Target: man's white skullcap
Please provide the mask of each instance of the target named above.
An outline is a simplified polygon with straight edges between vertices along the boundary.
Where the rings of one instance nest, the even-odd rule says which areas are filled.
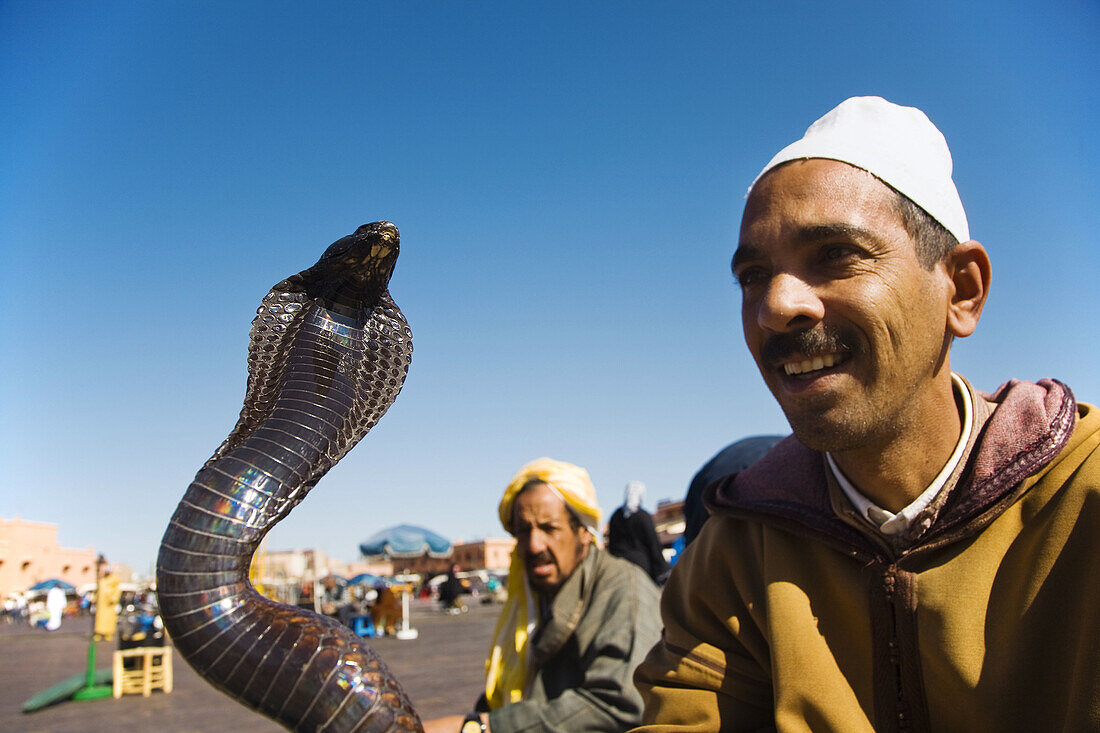
[[[969,240],[968,223],[958,192],[952,178],[952,159],[944,136],[920,109],[893,104],[877,96],[849,98],[812,124],[801,139],[785,147],[768,163],[754,181],[753,186],[770,170],[783,163],[793,160],[819,158],[841,161],[868,171],[906,196],[939,222],[960,242]]]

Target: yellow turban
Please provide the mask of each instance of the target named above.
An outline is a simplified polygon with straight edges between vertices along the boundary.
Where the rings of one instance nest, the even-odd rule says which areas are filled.
[[[493,636],[490,654],[486,663],[486,696],[491,710],[522,700],[525,692],[530,662],[528,641],[537,623],[537,607],[517,547],[512,553],[507,583],[508,599],[500,614]],[[512,478],[499,505],[500,520],[507,531],[513,533],[511,525],[513,504],[520,490],[533,479],[548,486],[566,502],[594,536],[601,514],[594,487],[586,470],[575,465],[546,458],[539,458],[526,465]]]
[[[592,532],[596,531],[601,514],[596,497],[595,489],[586,470],[576,465],[543,457],[528,463],[516,473],[509,484],[499,505],[499,517],[505,529],[511,534],[512,508],[517,495],[526,484],[533,480],[537,480],[547,485],[565,501],[567,505],[577,513],[584,525]]]

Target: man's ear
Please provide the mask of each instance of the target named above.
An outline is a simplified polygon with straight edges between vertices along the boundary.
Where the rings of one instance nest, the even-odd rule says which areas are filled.
[[[595,543],[595,534],[585,526],[581,525],[580,531],[584,534],[579,538],[584,546]]]
[[[956,245],[946,256],[943,262],[950,281],[950,300],[948,304],[947,321],[948,331],[954,336],[962,338],[972,334],[976,327],[989,292],[991,277],[991,267],[989,258],[983,246],[978,241],[970,240]]]

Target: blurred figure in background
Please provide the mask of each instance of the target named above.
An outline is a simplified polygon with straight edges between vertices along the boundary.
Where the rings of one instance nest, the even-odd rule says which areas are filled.
[[[46,602],[46,609],[49,615],[45,625],[46,630],[51,631],[57,630],[61,624],[62,615],[67,604],[65,593],[60,587],[55,585],[47,591]]]
[[[625,488],[624,503],[613,514],[609,522],[608,535],[608,550],[611,554],[629,561],[643,569],[656,584],[662,582],[670,567],[664,558],[651,515],[642,506],[645,496],[646,487],[641,481],[630,481]]]
[[[691,482],[684,503],[685,530],[682,536],[685,547],[697,536],[708,516],[703,501],[704,488],[722,478],[735,475],[751,465],[781,440],[783,436],[773,435],[746,437],[727,446],[714,456],[696,473]]]
[[[98,579],[95,600],[94,635],[97,640],[111,640],[116,632],[118,616],[117,607],[120,597],[120,582],[119,577],[109,570]]]
[[[376,630],[379,635],[394,635],[396,631],[396,626],[403,618],[403,609],[400,601],[392,589],[384,583],[380,583],[376,588],[378,595],[370,611],[371,618]]]
[[[460,597],[466,590],[457,575],[461,568],[457,564],[453,564],[449,570],[446,578],[440,585],[439,598],[442,609],[447,612],[460,613],[468,610]]]

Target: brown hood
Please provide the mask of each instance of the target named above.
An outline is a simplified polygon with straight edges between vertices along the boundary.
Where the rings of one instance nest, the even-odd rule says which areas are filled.
[[[937,524],[920,542],[926,545],[962,526],[967,530],[958,537],[975,533],[1015,500],[1014,492],[1025,478],[1043,469],[1057,456],[1072,435],[1078,408],[1069,388],[1056,380],[1044,379],[1036,383],[1013,380],[1001,386],[993,394],[978,394],[996,406],[978,438],[959,483],[940,514]],[[790,435],[748,469],[709,486],[704,499],[710,512],[752,517],[787,527],[791,531],[821,535],[835,543],[871,549],[868,539],[837,517],[831,507],[823,454],[806,447]]]

